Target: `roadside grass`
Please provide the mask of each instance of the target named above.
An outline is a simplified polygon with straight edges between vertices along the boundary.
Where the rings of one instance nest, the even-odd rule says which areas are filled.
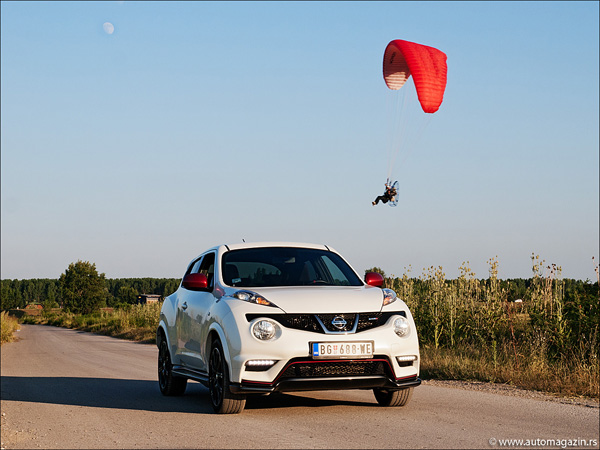
[[[23,323],[36,324],[42,324],[80,330],[145,343],[155,343],[155,336],[159,321],[161,302],[144,305],[133,305],[108,312],[102,311],[84,315],[78,315],[70,313],[44,313],[38,316],[26,316],[22,319]]]
[[[9,315],[7,311],[0,312],[0,345],[6,343],[11,342],[15,339],[14,334],[19,328],[18,319]]]
[[[495,363],[479,349],[460,348],[456,349],[436,348],[432,346],[421,347],[421,378],[426,379],[473,381],[496,383],[502,383],[529,390],[534,390],[566,397],[582,397],[598,399],[599,381],[600,376],[598,365],[581,362],[566,362],[562,361],[552,364],[545,360],[538,357],[534,357],[518,361],[509,353],[498,355]]]

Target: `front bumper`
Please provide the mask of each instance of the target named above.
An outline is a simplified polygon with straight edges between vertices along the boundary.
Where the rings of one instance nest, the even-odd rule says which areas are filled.
[[[230,385],[239,392],[274,392],[278,391],[369,388],[401,389],[418,385],[420,360],[418,338],[410,312],[405,310],[389,315],[384,323],[362,331],[334,334],[321,333],[293,328],[289,323],[279,321],[274,314],[248,314],[248,306],[239,301],[221,326],[223,330],[235,330],[235,333],[224,333],[224,340],[230,374]],[[373,342],[373,355],[367,358],[322,360],[314,358],[311,344],[317,342]],[[267,341],[258,340],[251,332],[252,325],[264,316],[278,324],[275,338]],[[397,316],[405,316],[411,323],[410,333],[404,337],[397,337],[392,324]],[[274,365],[263,369],[249,367],[249,361],[274,360]],[[413,361],[405,364],[397,358],[415,356]],[[361,364],[372,362],[376,367],[360,370]],[[333,365],[332,373],[321,369]],[[337,370],[337,364],[350,365]],[[290,316],[282,315],[282,321]]]
[[[369,359],[351,360],[314,360],[303,358],[296,358],[289,361],[272,382],[259,381],[244,379],[239,383],[234,383],[230,386],[231,392],[243,394],[300,391],[326,390],[363,389],[379,388],[393,390],[403,389],[420,385],[421,381],[416,374],[398,378],[394,376],[394,371],[388,358],[384,356],[377,356]]]

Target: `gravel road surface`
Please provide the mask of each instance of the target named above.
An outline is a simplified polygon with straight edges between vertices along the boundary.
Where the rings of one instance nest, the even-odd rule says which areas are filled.
[[[67,329],[35,325],[23,325],[17,342],[3,345],[1,351],[1,448],[108,448],[327,448],[583,448],[598,448],[600,410],[596,402],[557,401],[548,396],[514,392],[509,389],[487,389],[480,383],[471,388],[462,384],[427,382],[415,389],[411,403],[405,408],[380,408],[370,391],[338,391],[283,394],[250,399],[241,415],[213,415],[208,399],[208,391],[198,383],[190,382],[184,397],[163,397],[158,389],[156,372],[157,348],[153,345],[141,344]],[[523,439],[523,445],[504,445],[504,439]]]

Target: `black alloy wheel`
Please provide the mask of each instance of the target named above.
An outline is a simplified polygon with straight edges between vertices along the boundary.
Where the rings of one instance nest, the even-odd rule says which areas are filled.
[[[219,408],[222,403],[224,394],[224,380],[223,359],[220,345],[213,345],[210,356],[209,369],[209,388],[212,405],[215,410]]]
[[[168,396],[177,396],[181,395],[185,392],[187,384],[187,379],[185,378],[173,376],[172,365],[168,345],[164,337],[161,341],[159,348],[158,363],[158,375],[159,387],[163,395]]]
[[[212,345],[209,360],[209,390],[212,407],[216,413],[223,414],[236,414],[242,412],[245,406],[245,396],[232,394],[229,389],[229,378],[227,366],[224,356],[222,346],[219,340],[215,340]]]

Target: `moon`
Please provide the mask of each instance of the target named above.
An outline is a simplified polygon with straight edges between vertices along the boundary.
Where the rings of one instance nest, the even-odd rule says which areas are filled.
[[[105,22],[103,25],[103,28],[106,33],[110,35],[113,34],[114,30],[114,26],[113,24],[109,22]]]

